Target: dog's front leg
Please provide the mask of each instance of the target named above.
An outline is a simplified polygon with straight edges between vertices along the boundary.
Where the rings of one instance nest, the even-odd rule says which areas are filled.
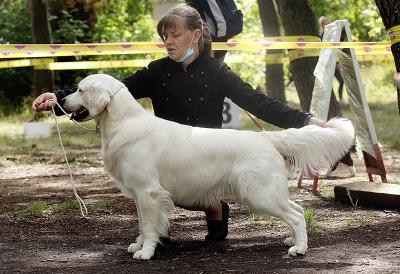
[[[169,193],[164,190],[155,190],[157,191],[143,192],[138,194],[137,202],[140,214],[140,221],[142,229],[139,241],[143,241],[142,248],[134,253],[133,258],[145,260],[149,259],[154,256],[155,249],[159,241],[159,236],[167,236],[169,225],[168,216],[173,207],[173,204]]]
[[[130,245],[128,248],[128,252],[133,253],[134,253],[142,248],[144,241],[143,231],[142,220],[142,216],[140,210],[140,208],[137,201],[135,201],[137,211],[139,227],[140,235],[136,238],[136,242],[131,244]]]

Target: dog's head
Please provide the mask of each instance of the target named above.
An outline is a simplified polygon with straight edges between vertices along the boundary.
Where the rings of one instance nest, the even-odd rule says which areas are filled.
[[[77,91],[64,98],[64,102],[61,104],[66,111],[72,112],[72,119],[79,121],[86,121],[94,118],[101,113],[110,102],[112,97],[123,85],[121,82],[111,76],[104,74],[94,74],[83,79],[78,85]]]

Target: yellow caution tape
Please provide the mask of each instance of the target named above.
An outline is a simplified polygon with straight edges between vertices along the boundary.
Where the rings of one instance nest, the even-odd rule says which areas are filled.
[[[45,65],[35,66],[35,69],[56,70],[69,70],[86,69],[109,68],[134,67],[146,67],[151,60],[112,60],[110,61],[97,61],[75,62],[52,62]],[[226,58],[225,62],[229,64],[234,63],[246,62],[253,61],[257,61],[264,62],[267,64],[285,64],[289,63],[289,58],[282,54],[270,54],[272,55],[260,56],[247,56],[244,58],[241,56],[230,56]],[[393,61],[393,56],[390,54],[386,54],[384,55],[363,55],[357,56],[358,61],[362,62],[371,61]]]
[[[36,66],[46,64],[51,62],[54,61],[53,58],[37,58],[35,59],[21,59],[17,60],[1,61],[0,64],[0,68],[23,67],[32,66]]]
[[[316,57],[320,55],[320,49],[308,49],[302,50],[298,49],[296,50],[292,50],[288,52],[288,55],[290,62],[301,58],[310,57]],[[381,48],[373,49],[366,47],[362,47],[364,48],[356,48],[355,50],[356,56],[375,55],[390,55],[391,57],[391,52],[390,47]]]
[[[137,60],[115,60],[93,61],[58,62],[53,62],[53,58],[42,58],[40,59],[28,59],[5,61],[0,61],[0,68],[24,67],[33,66],[37,69],[42,70],[71,70],[86,69],[109,68],[134,67],[146,67],[152,60],[143,59]],[[253,61],[265,62],[267,64],[286,64],[297,59],[307,57],[319,57],[319,51],[313,50],[312,52],[308,52],[305,54],[300,54],[293,51],[289,52],[288,57],[284,54],[272,54],[262,55],[246,56],[245,58],[242,56],[227,56],[224,62],[231,63],[235,63]],[[393,61],[393,56],[385,51],[380,51],[373,54],[369,52],[368,53],[361,51],[356,51],[357,60],[361,62],[368,61]]]
[[[319,42],[321,41],[320,37],[316,36],[270,36],[272,37],[252,38],[235,38],[228,41],[248,42],[263,42],[267,41],[272,42]]]
[[[231,50],[285,49],[290,48],[288,55],[290,61],[302,58],[319,56],[320,48],[343,48],[354,47],[357,55],[386,55],[391,53],[391,48],[388,42],[319,42],[321,38],[314,36],[281,36],[279,37],[266,37],[259,39],[234,39],[227,42],[213,42],[213,49],[218,50],[226,49]],[[132,42],[128,43],[111,43],[89,44],[14,44],[0,45],[0,58],[14,58],[26,56],[32,57],[47,56],[92,55],[129,54],[157,52],[161,52],[165,53],[165,46],[161,43],[137,42]],[[0,68],[31,66],[35,66],[35,69],[56,70],[81,69],[110,68],[127,67],[142,67],[148,64],[151,60],[123,60],[101,61],[67,62],[53,62],[53,58],[36,58],[32,59],[28,59],[5,61],[0,62]],[[268,54],[255,58],[268,64],[281,64],[287,62],[286,56],[281,54]],[[396,26],[388,31],[399,31],[400,27]],[[237,62],[243,62],[242,57],[239,57]],[[383,58],[371,58],[374,60]],[[385,57],[385,60],[390,59]]]
[[[388,34],[392,45],[396,43],[400,42],[400,25],[398,25],[393,27],[388,30],[387,31]]]
[[[88,61],[66,62],[52,62],[35,66],[35,69],[44,70],[67,70],[86,69],[109,68],[133,67],[144,67],[148,65],[151,60],[109,60],[105,61]]]
[[[146,53],[165,52],[165,46],[161,43],[139,42],[132,42],[128,43],[110,43],[88,44],[0,44],[0,58],[22,58],[45,57],[68,56],[97,55],[128,54]],[[370,50],[390,48],[390,42],[313,42],[301,37],[294,41],[275,41],[259,39],[250,41],[244,40],[230,40],[227,42],[213,42],[212,46],[214,50],[227,50],[231,51],[242,50],[284,49],[309,49],[332,48],[356,48]]]
[[[292,50],[288,52],[288,56],[290,61],[291,62],[298,59],[306,57],[315,57],[319,56],[320,52],[320,50],[318,49],[311,49],[309,50]]]

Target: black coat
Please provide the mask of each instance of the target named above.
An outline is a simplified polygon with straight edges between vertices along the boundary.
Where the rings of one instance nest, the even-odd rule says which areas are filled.
[[[151,62],[148,67],[139,70],[133,75],[122,80],[135,99],[149,97],[152,102],[155,115],[161,118],[184,124],[201,127],[220,128],[222,124],[223,99],[227,97],[243,109],[248,111],[257,117],[267,122],[282,128],[302,127],[309,114],[292,108],[281,102],[256,92],[248,83],[243,82],[225,63],[201,53],[199,57],[187,67],[187,71],[184,71],[181,64],[174,61],[167,57]],[[58,100],[67,95],[69,91],[56,92]]]

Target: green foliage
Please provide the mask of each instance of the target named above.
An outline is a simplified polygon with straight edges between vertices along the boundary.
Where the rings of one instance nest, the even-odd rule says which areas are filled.
[[[151,17],[152,8],[149,1],[143,0],[140,1],[134,0],[128,1],[109,1],[110,3],[101,7],[97,18],[97,22],[93,29],[93,38],[94,42],[116,42],[139,41],[150,41],[155,33],[155,26],[154,21]]]
[[[1,1],[0,4],[0,44],[11,43],[32,43],[30,24],[30,17],[27,8],[27,0],[9,0],[7,1]]]
[[[14,0],[12,1],[0,1],[0,44],[13,43],[19,43],[23,44],[32,42],[30,26],[30,17],[27,8],[27,0]],[[19,108],[24,102],[23,98],[31,92],[32,78],[33,72],[31,68],[16,68],[14,69],[1,69],[0,78],[0,115],[8,115],[19,110]]]
[[[355,39],[353,40],[362,41],[375,41],[388,40],[385,29],[378,10],[374,2],[375,1],[363,0],[354,1],[350,0],[311,0],[314,11],[317,18],[321,16],[327,16],[332,21],[340,19],[345,19],[349,20],[352,33]]]
[[[101,6],[97,18],[97,22],[93,28],[93,42],[112,42],[159,41],[158,35],[156,32],[156,22],[152,17],[152,7],[149,0],[131,0],[129,1],[110,1],[106,6],[105,4]],[[103,60],[146,59],[154,59],[153,55],[147,54],[134,54],[136,55],[104,56],[100,56],[90,59]],[[99,69],[98,73],[105,73],[113,75],[118,78],[123,78],[132,74],[138,68],[119,68],[117,69]]]
[[[58,15],[51,15],[50,20],[52,24],[52,42],[55,43],[71,44],[88,41],[89,43],[91,37],[91,33],[87,22],[74,18],[73,14],[76,9],[69,12],[63,9]]]
[[[244,62],[235,63],[230,65],[233,71],[239,74],[244,81],[248,82],[255,88],[259,86],[265,86],[265,63],[261,61],[252,61],[248,62],[244,61],[247,60],[255,55],[264,55],[265,51],[232,51],[228,52],[226,56],[232,55],[235,56],[239,56]],[[251,1],[237,0],[235,2],[237,6],[242,12],[244,14],[243,23],[243,32],[232,39],[239,38],[259,38],[263,36],[261,21],[259,14],[258,6],[257,1],[253,0]]]

